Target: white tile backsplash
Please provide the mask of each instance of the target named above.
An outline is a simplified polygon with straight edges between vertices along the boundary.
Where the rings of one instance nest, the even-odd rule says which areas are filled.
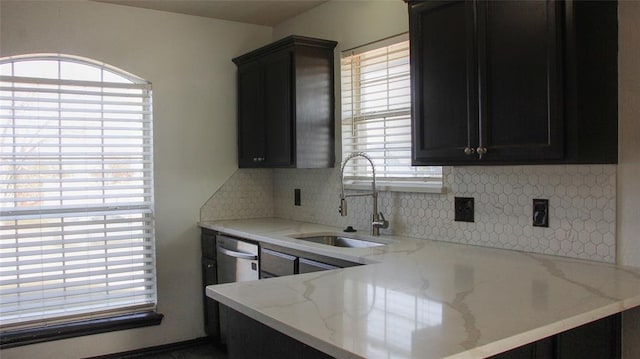
[[[200,221],[273,217],[274,211],[273,171],[261,169],[239,169],[218,189],[200,209]]]
[[[545,166],[445,167],[443,171],[447,194],[381,192],[379,198],[379,208],[390,222],[390,227],[384,233],[556,255],[610,262],[615,262],[616,188],[616,165],[554,165]],[[371,213],[371,197],[348,197],[349,215],[343,218],[337,212],[340,190],[339,169],[322,169],[239,170],[201,209],[201,220],[266,217],[272,216],[344,227],[350,225],[362,232],[368,232]],[[454,196],[475,197],[475,223],[454,222],[453,203]],[[549,199],[550,209],[549,228],[533,227],[531,223],[533,198]],[[294,188],[301,188],[301,206],[294,206]]]

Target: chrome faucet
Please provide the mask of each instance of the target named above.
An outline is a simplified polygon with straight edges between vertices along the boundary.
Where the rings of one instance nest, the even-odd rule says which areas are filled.
[[[347,204],[346,199],[347,197],[366,196],[371,196],[373,204],[372,212],[371,235],[378,236],[380,228],[388,228],[389,222],[384,217],[382,213],[378,211],[378,206],[377,201],[378,197],[378,193],[376,189],[375,174],[375,167],[370,157],[365,152],[355,152],[346,157],[341,166],[340,176],[341,182],[341,186],[340,203],[338,211],[341,216],[347,216]],[[356,157],[362,157],[369,161],[372,168],[372,193],[345,194],[344,183],[344,170],[347,162]]]

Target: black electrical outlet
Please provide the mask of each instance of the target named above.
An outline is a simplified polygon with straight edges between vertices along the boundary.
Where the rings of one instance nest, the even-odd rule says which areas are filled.
[[[533,199],[532,225],[538,227],[549,227],[549,199]]]
[[[296,206],[300,206],[301,204],[301,190],[299,189],[294,189],[294,205]]]
[[[455,216],[454,221],[470,222],[474,222],[474,197],[454,197]]]

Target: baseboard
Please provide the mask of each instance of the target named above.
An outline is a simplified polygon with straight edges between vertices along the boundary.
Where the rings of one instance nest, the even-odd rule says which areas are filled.
[[[140,356],[144,356],[162,353],[164,352],[182,349],[209,343],[215,344],[214,338],[209,337],[202,337],[194,339],[179,342],[144,348],[128,351],[104,355],[92,357],[87,359],[109,359],[130,358],[134,358]]]

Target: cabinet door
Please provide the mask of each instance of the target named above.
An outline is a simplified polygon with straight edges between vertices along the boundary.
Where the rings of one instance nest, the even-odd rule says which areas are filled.
[[[262,66],[260,62],[257,61],[242,65],[238,69],[238,110],[238,151],[239,167],[261,167],[264,162],[260,160],[265,158],[265,128],[264,105],[263,78]]]
[[[467,1],[431,1],[411,3],[409,11],[411,52],[412,90],[413,165],[441,164],[445,162],[477,160],[475,156],[465,154],[465,149],[477,147],[478,140],[477,127],[477,102],[474,32],[474,3]]]
[[[206,229],[202,229],[201,234],[201,253],[202,257],[207,257],[207,258],[215,260],[216,256],[216,232]]]
[[[293,68],[293,52],[289,50],[284,50],[268,56],[264,59],[264,66],[265,130],[266,140],[265,165],[271,167],[291,167],[294,163],[293,152],[293,103],[294,97],[292,84]]]
[[[208,285],[217,284],[217,270],[215,261],[207,258],[202,258],[203,301],[204,309],[204,325],[206,334],[216,339],[220,337],[219,322],[219,313],[218,302],[206,296],[204,287]]]
[[[299,258],[299,274],[321,271],[336,269],[340,268],[340,267],[320,262],[304,258]]]
[[[260,264],[261,278],[267,278],[281,276],[292,275],[297,272],[297,266],[298,258],[295,256],[271,250],[262,248],[260,250]]]
[[[480,82],[480,146],[488,150],[483,157],[488,161],[496,160],[516,161],[558,159],[564,157],[563,137],[561,54],[561,15],[560,4],[554,1],[479,1],[477,5],[478,51]]]
[[[221,304],[221,313],[224,320],[224,324],[227,341],[227,354],[224,358],[248,358],[271,359],[331,359],[334,358],[326,354],[249,317]]]
[[[555,337],[548,337],[533,343],[522,346],[500,354],[489,357],[489,359],[557,359],[555,351]]]
[[[491,357],[490,359],[601,359],[621,359],[621,314],[616,314],[609,317],[604,318],[535,342],[511,350]]]
[[[621,358],[621,314],[616,314],[584,325],[557,335],[557,357],[561,359],[597,359],[602,358],[613,359],[617,359]]]

